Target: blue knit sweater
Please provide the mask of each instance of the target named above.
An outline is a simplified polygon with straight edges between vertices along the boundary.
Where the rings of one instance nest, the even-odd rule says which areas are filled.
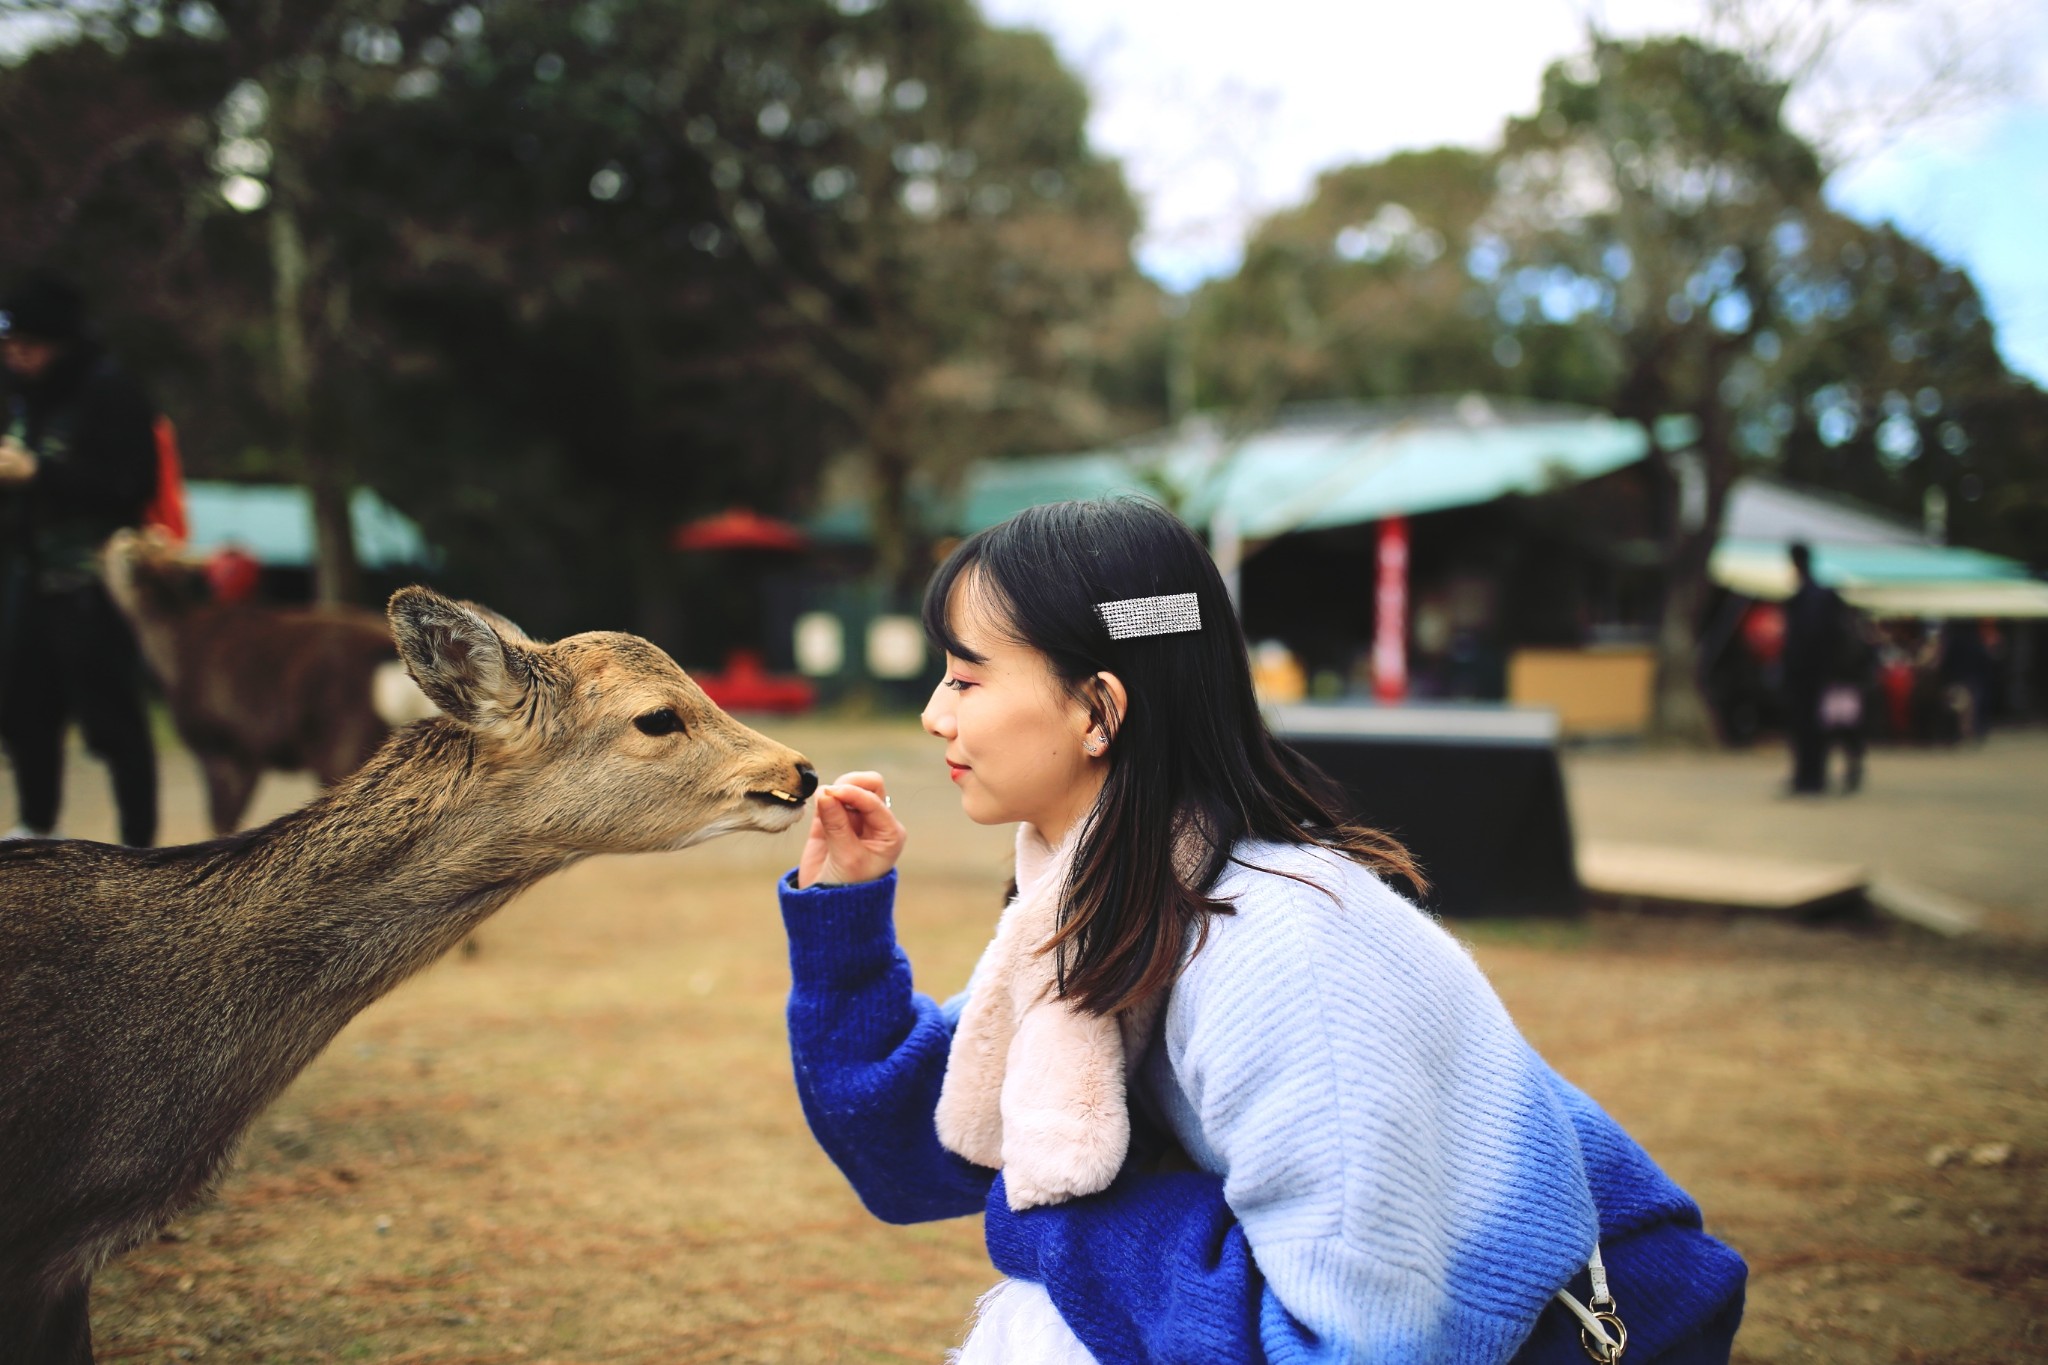
[[[1744,1265],[1703,1232],[1697,1208],[1614,1122],[1529,1050],[1468,954],[1444,931],[1358,864],[1318,849],[1245,844],[1215,891],[1235,904],[1177,980],[1133,1097],[1141,1132],[1126,1172],[1103,1195],[1013,1214],[996,1176],[941,1147],[932,1122],[957,1010],[915,992],[892,928],[894,877],[847,887],[780,890],[793,961],[789,1020],[798,1091],[815,1135],[873,1213],[902,1223],[983,1212],[991,1258],[1006,1275],[1042,1283],[1064,1319],[1103,1365],[1167,1362],[1583,1362],[1573,1322],[1547,1301],[1570,1282],[1582,1297],[1596,1227],[1635,1361],[1724,1362],[1741,1312]],[[1160,1171],[1154,1153],[1177,1144],[1201,1170]]]

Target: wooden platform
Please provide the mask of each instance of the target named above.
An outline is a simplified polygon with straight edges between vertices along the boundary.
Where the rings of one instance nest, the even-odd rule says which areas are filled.
[[[1857,906],[1870,879],[1864,867],[1849,864],[1810,862],[1755,855],[1739,855],[1645,844],[1586,841],[1577,846],[1577,863],[1581,884],[1594,896],[1623,902],[1650,903],[1802,917]]]

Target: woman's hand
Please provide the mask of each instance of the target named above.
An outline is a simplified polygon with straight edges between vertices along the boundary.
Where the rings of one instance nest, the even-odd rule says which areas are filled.
[[[883,778],[874,772],[847,773],[815,793],[813,821],[798,866],[797,887],[805,888],[821,882],[837,884],[871,881],[886,875],[898,861],[908,834],[889,808]]]

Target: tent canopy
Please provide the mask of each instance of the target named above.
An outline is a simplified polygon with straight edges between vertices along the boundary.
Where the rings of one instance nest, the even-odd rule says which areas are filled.
[[[1536,494],[1602,476],[1645,459],[1651,442],[1640,425],[1587,409],[1466,395],[1459,399],[1290,409],[1260,430],[1234,435],[1215,422],[1196,418],[1149,439],[1078,455],[980,460],[968,470],[960,498],[951,508],[928,507],[927,522],[971,534],[1046,502],[1132,493],[1159,498],[1197,529],[1210,530],[1227,511],[1239,537],[1251,541],[1481,504],[1514,494]],[[1710,572],[1725,588],[1769,601],[1784,598],[1794,585],[1786,544],[1803,539],[1815,548],[1817,576],[1862,609],[1880,616],[2048,617],[2048,589],[2015,560],[1927,543],[1920,528],[1840,498],[1749,477],[1732,488]],[[813,528],[833,522],[833,538],[856,538],[867,531],[861,508],[829,511]],[[1693,440],[1682,419],[1665,419],[1657,435],[1668,450]]]
[[[294,485],[242,484],[193,480],[186,485],[189,550],[202,555],[230,546],[239,547],[266,565],[283,568],[311,567],[314,557],[314,534],[311,504],[305,489]],[[371,569],[431,566],[437,558],[416,524],[367,488],[357,488],[350,497],[350,517],[358,562]]]
[[[694,520],[676,527],[670,537],[670,548],[681,551],[726,550],[736,549],[796,552],[808,547],[809,538],[802,528],[789,523],[765,517],[747,508],[735,507],[718,514]]]
[[[1990,617],[1995,618],[2048,618],[2048,585],[2033,579],[2022,563],[1995,555],[1931,543],[1919,526],[1833,495],[1792,488],[1760,478],[1746,478],[1731,489],[1721,538],[1712,558],[1710,572],[1720,585],[1752,598],[1781,601],[1797,586],[1788,551],[1791,541],[1805,541],[1813,550],[1816,580],[1835,588],[1853,605],[1874,616],[1892,618]]]
[[[1967,549],[1929,545],[1812,544],[1815,579],[1836,589],[1855,607],[1879,617],[2048,617],[2048,585],[2032,579],[2018,562]],[[1797,583],[1785,543],[1723,539],[1714,552],[1710,571],[1717,582],[1733,591],[1762,600],[1780,601],[1791,594]]]
[[[1238,535],[1256,539],[1485,503],[1507,495],[1539,493],[1609,473],[1645,458],[1649,438],[1639,425],[1606,415],[1550,405],[1515,404],[1502,411],[1489,401],[1470,396],[1453,404],[1420,404],[1402,408],[1329,408],[1296,413],[1268,428],[1233,438],[1211,423],[1190,423],[1158,439],[1117,450],[1071,456],[982,461],[969,473],[960,522],[971,533],[1037,503],[1131,492],[1162,498],[1198,529],[1210,525],[1225,508],[1236,518]]]

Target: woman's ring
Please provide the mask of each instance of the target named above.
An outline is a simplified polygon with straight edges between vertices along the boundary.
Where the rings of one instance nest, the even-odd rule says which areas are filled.
[[[885,809],[892,808],[892,803],[890,797],[884,794],[883,801]]]

